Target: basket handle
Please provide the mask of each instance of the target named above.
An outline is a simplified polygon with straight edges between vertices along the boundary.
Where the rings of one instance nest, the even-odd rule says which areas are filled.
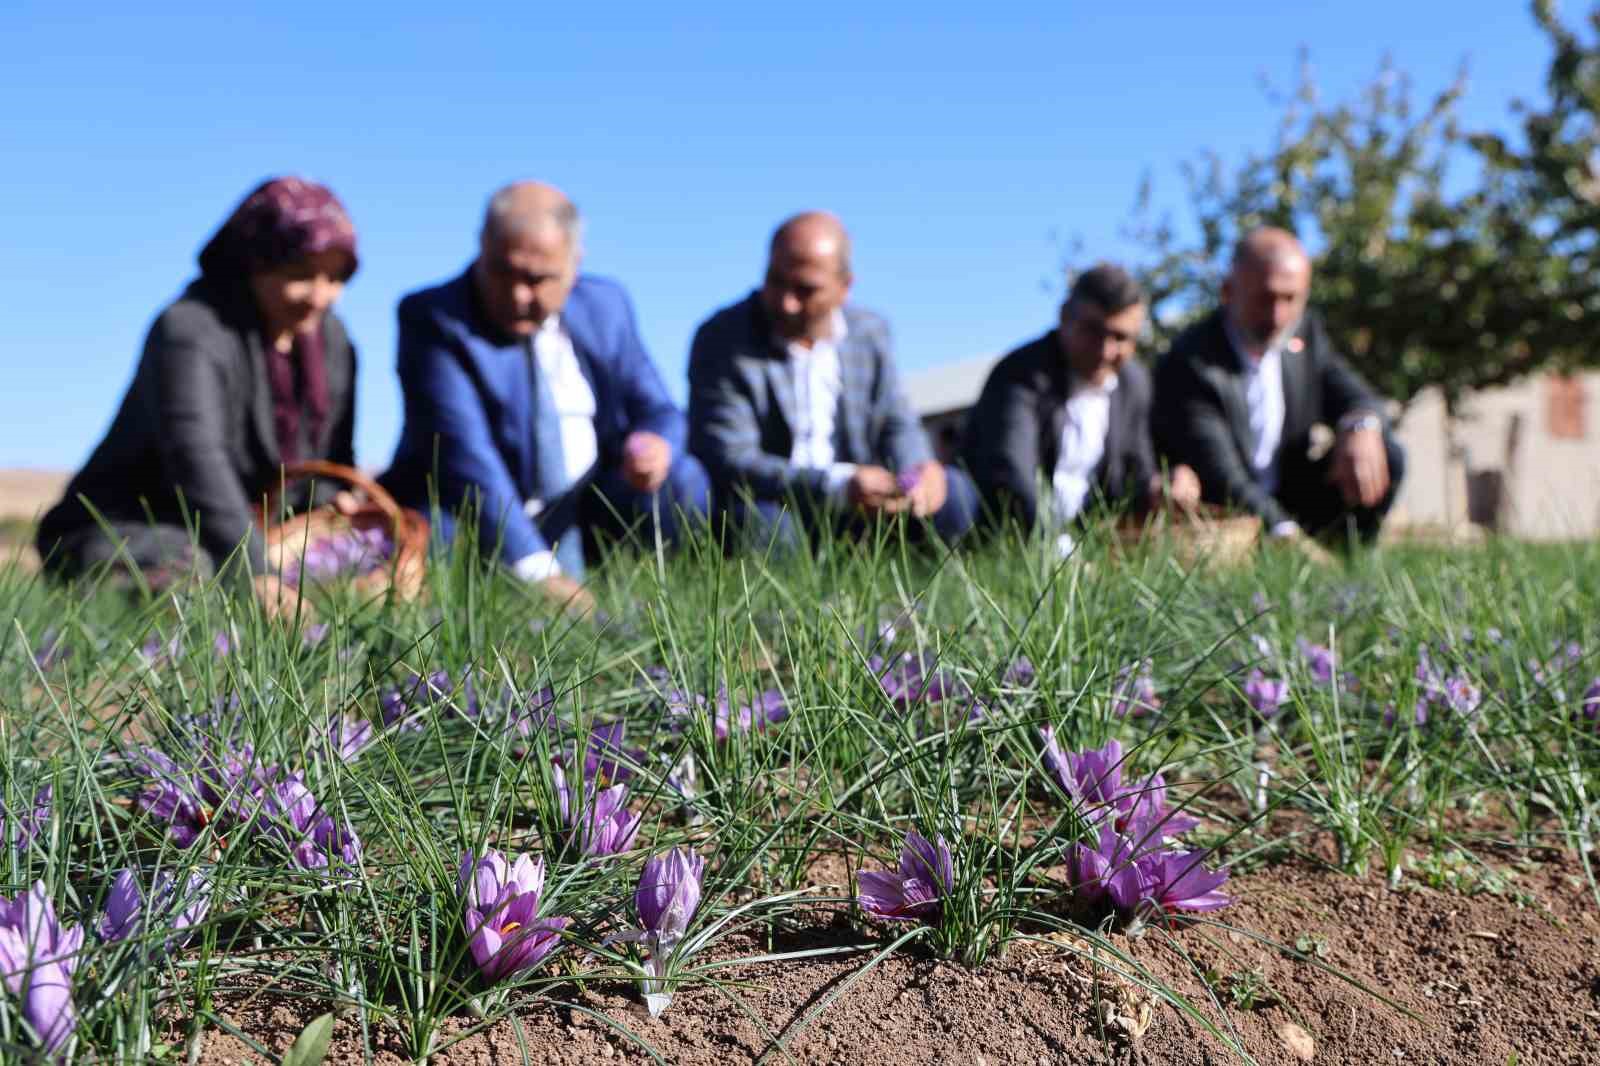
[[[342,482],[363,492],[368,498],[384,515],[391,527],[396,533],[402,528],[405,520],[402,510],[392,496],[376,481],[357,468],[324,460],[305,460],[283,465],[280,484],[315,478]]]

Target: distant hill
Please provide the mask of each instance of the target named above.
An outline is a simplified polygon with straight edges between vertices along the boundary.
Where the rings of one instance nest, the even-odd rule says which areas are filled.
[[[32,521],[59,499],[70,476],[70,472],[29,469],[12,469],[0,468],[0,521]]]

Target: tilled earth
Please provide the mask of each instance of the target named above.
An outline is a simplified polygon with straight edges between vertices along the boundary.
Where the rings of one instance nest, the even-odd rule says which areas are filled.
[[[1382,880],[1333,874],[1309,860],[1290,860],[1229,882],[1239,901],[1217,923],[1112,935],[1112,946],[1188,1001],[1198,1018],[1089,960],[1091,944],[1064,934],[1014,942],[1004,957],[975,969],[899,953],[862,972],[870,954],[737,966],[721,972],[725,985],[683,990],[663,1018],[651,1021],[626,989],[571,986],[558,990],[573,1006],[533,1005],[434,1054],[436,1064],[651,1062],[646,1043],[666,1062],[705,1065],[758,1061],[873,1065],[1097,1063],[1187,1064],[1250,1061],[1269,1063],[1585,1064],[1600,1061],[1600,912],[1576,857],[1552,850],[1521,853],[1484,878],[1473,865],[1440,868],[1393,891]],[[262,1045],[281,1055],[304,1025],[328,1005],[257,993],[218,1001],[223,1016]],[[328,1063],[408,1061],[398,1030],[378,1027],[367,1051],[353,1017],[338,1023]],[[841,920],[771,946],[731,941],[721,947],[731,957],[860,940]],[[219,1032],[205,1040],[201,1062],[258,1061],[245,1042]],[[475,1023],[463,1017],[439,1040],[442,1045]]]

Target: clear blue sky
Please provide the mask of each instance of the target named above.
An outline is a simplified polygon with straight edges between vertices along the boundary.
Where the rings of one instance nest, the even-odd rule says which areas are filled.
[[[1088,255],[1113,254],[1141,174],[1152,171],[1161,201],[1183,203],[1176,163],[1209,146],[1231,155],[1265,145],[1276,116],[1259,80],[1291,81],[1297,47],[1307,45],[1326,97],[1344,98],[1371,76],[1387,51],[1425,93],[1446,83],[1465,57],[1473,75],[1463,114],[1470,124],[1507,127],[1512,96],[1539,97],[1547,49],[1521,1],[1351,0],[1338,4],[1148,2],[987,4],[280,4],[242,15],[225,5],[9,3],[0,6],[0,360],[0,466],[75,467],[108,425],[151,319],[192,274],[194,253],[247,189],[268,174],[298,172],[334,186],[360,230],[364,266],[339,305],[361,352],[357,458],[364,466],[386,465],[399,429],[392,307],[403,292],[456,273],[468,259],[486,193],[509,178],[536,177],[564,186],[588,217],[586,268],[621,279],[634,295],[647,345],[680,398],[688,343],[697,322],[756,283],[769,229],[788,212],[819,206],[840,213],[856,237],[856,298],[890,317],[908,370],[1002,350],[1046,327],[1056,304],[1057,233],[1083,235]]]

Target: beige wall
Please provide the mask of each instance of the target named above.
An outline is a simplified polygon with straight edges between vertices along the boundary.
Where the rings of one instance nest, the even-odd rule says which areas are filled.
[[[1577,378],[1582,407],[1578,437],[1562,437],[1553,395],[1560,385],[1547,375],[1472,396],[1465,403],[1454,427],[1453,448],[1441,398],[1431,389],[1415,400],[1400,422],[1399,434],[1408,451],[1409,477],[1397,504],[1402,520],[1422,524],[1454,525],[1469,518],[1513,535],[1531,539],[1558,539],[1595,536],[1600,530],[1600,409],[1593,401],[1600,393],[1600,374],[1590,373]]]

